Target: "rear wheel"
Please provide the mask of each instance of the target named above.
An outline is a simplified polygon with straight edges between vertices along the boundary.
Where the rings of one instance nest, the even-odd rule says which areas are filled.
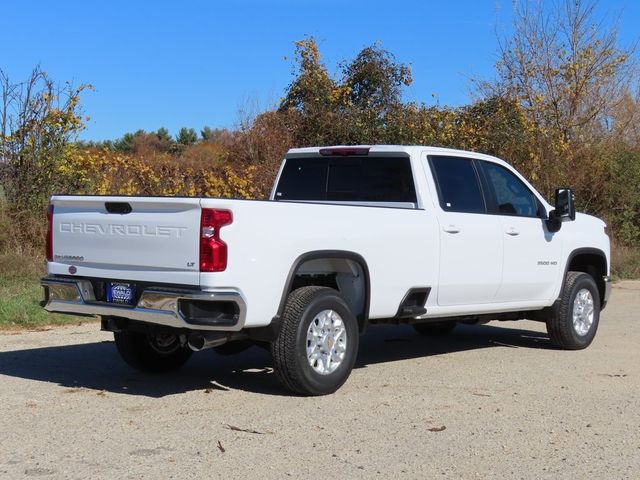
[[[305,395],[323,395],[335,392],[348,378],[356,359],[359,341],[357,320],[340,293],[330,288],[311,286],[297,289],[289,295],[282,318],[280,331],[276,340],[272,343],[271,350],[276,375],[289,390]]]
[[[414,329],[419,333],[424,336],[443,336],[447,335],[453,331],[457,324],[455,321],[447,321],[449,322],[427,323],[423,323],[413,324]]]
[[[117,349],[124,361],[130,366],[140,371],[160,373],[178,369],[190,358],[192,351],[186,346],[182,346],[177,335],[170,333],[145,333],[130,331],[113,332]]]
[[[547,319],[547,330],[552,344],[559,348],[571,350],[585,349],[594,339],[599,324],[600,306],[600,298],[598,289],[593,277],[585,273],[579,272],[568,272],[563,287],[559,302],[551,318]]]

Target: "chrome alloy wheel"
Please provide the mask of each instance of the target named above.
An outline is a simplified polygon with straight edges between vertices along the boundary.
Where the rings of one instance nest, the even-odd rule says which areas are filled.
[[[309,364],[316,372],[322,375],[328,375],[335,371],[341,364],[345,356],[347,345],[347,335],[344,323],[342,318],[338,313],[333,310],[327,309],[318,313],[310,323],[307,333],[307,356]]]
[[[580,336],[584,336],[589,332],[594,320],[594,300],[592,294],[588,289],[583,288],[577,292],[573,304],[572,316],[573,320],[573,326],[576,333]]]

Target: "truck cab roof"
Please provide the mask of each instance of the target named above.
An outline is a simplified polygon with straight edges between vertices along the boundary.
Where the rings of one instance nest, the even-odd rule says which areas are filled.
[[[321,155],[323,151],[351,151],[353,152],[366,151],[366,153],[349,153],[349,155],[357,155],[361,156],[374,155],[388,155],[399,154],[414,155],[420,152],[425,152],[432,155],[440,155],[472,157],[493,161],[502,164],[507,164],[502,160],[493,156],[476,152],[433,146],[411,145],[329,145],[325,146],[319,146],[299,148],[293,148],[288,151],[286,155],[287,158],[302,157],[311,157]]]

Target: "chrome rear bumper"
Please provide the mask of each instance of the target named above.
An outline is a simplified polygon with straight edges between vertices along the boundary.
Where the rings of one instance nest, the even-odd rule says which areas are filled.
[[[157,288],[145,288],[135,306],[123,306],[100,301],[97,301],[91,281],[86,279],[74,279],[54,277],[45,277],[41,281],[44,291],[43,307],[50,312],[95,316],[113,316],[170,327],[195,330],[226,331],[240,331],[244,326],[246,315],[246,304],[240,292],[230,290],[210,291]],[[189,310],[185,305],[197,303],[199,305],[207,305],[199,302],[211,302],[209,305],[231,302],[235,306],[233,315],[219,316],[204,320],[200,317],[195,321],[184,313]]]

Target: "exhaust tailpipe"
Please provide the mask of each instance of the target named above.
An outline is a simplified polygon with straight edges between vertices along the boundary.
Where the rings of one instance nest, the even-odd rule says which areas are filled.
[[[219,346],[225,343],[229,340],[229,335],[225,333],[219,332],[214,333],[202,334],[193,334],[189,335],[187,343],[190,349],[194,351],[199,351],[214,347]]]

